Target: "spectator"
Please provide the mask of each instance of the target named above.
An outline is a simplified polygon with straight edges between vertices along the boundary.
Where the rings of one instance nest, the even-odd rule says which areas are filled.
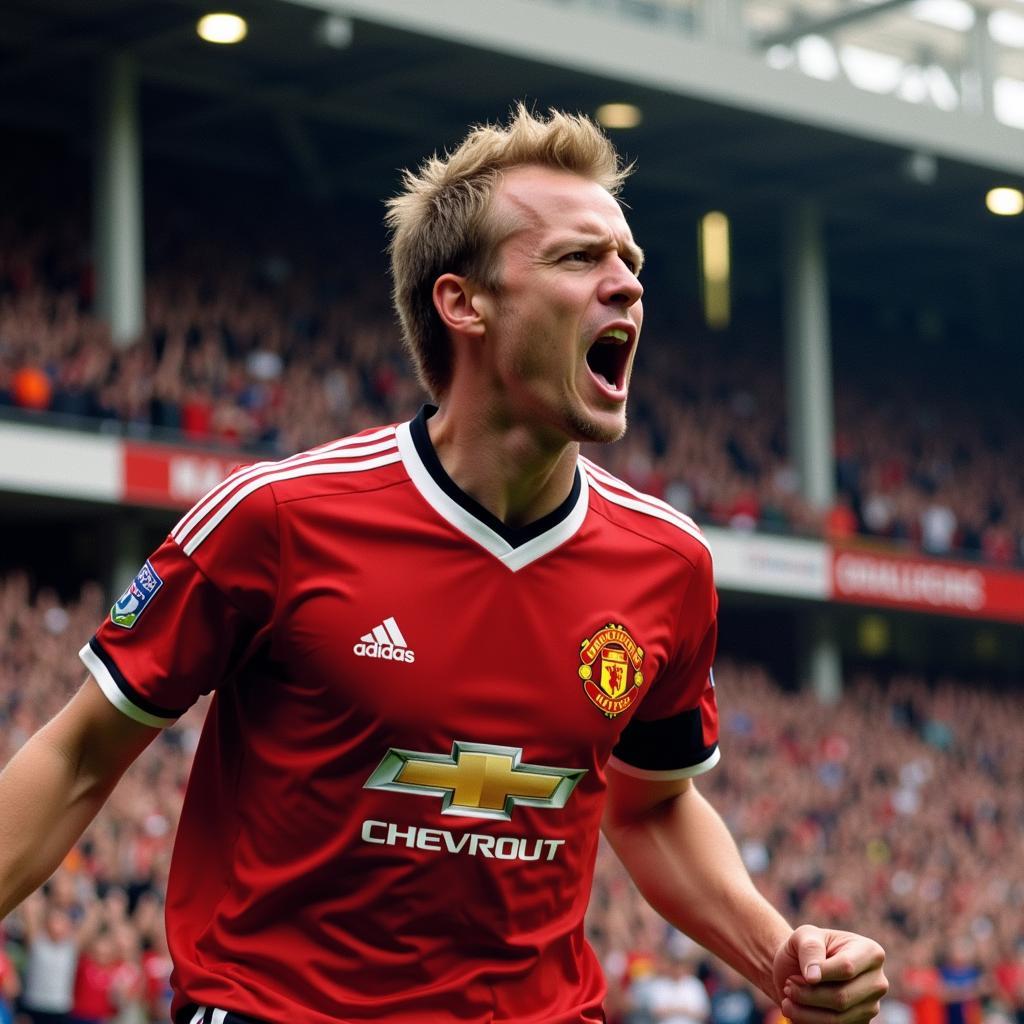
[[[858,520],[849,495],[841,492],[837,497],[825,520],[825,536],[829,539],[835,541],[848,540],[858,532]]]
[[[760,1024],[762,1012],[751,988],[739,973],[726,964],[718,963],[715,970],[717,980],[710,998],[710,1024]]]
[[[954,549],[958,525],[957,518],[947,495],[941,492],[936,494],[926,501],[920,513],[921,545],[928,554],[949,555]]]
[[[68,910],[60,906],[51,906],[44,895],[36,892],[26,899],[23,912],[24,932],[27,953],[23,1007],[33,1024],[67,1024],[73,1003],[76,972],[81,944],[90,941],[97,917],[96,904],[92,905],[86,917],[77,925]]]
[[[1001,958],[994,971],[994,978],[997,990],[1004,1004],[1012,1016],[1016,1024],[1024,1024],[1024,937],[1018,937],[1007,954]]]
[[[695,949],[686,951],[675,949],[665,953],[660,959],[660,968],[645,986],[643,1007],[657,1024],[707,1024],[711,1011],[711,1004],[705,987],[696,975]]]
[[[945,1010],[943,1000],[943,981],[935,962],[932,939],[920,938],[908,948],[905,965],[898,981],[899,992],[910,1004],[914,1024],[945,1024]]]
[[[117,1013],[117,1007],[113,998],[114,981],[118,967],[116,942],[108,927],[98,929],[85,945],[78,960],[74,983],[71,1024],[110,1024]]]
[[[985,992],[984,973],[975,957],[972,940],[968,936],[962,935],[955,938],[940,968],[940,974],[943,982],[946,1013],[945,1024],[981,1024],[981,998]]]

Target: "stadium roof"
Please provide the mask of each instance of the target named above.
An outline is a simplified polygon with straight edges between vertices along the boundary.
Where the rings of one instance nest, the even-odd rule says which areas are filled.
[[[992,172],[993,163],[956,158],[891,139],[826,126],[825,120],[791,118],[642,84],[613,65],[600,74],[443,38],[443,13],[459,13],[459,1],[337,0],[326,14],[322,3],[243,0],[231,6],[250,21],[249,35],[239,47],[215,47],[196,38],[195,22],[210,6],[181,0],[7,0],[0,22],[0,124],[63,136],[87,154],[92,136],[90,102],[97,61],[120,49],[135,54],[141,86],[144,149],[148,158],[301,181],[309,194],[376,201],[394,189],[397,169],[459,138],[468,123],[500,117],[515,98],[591,112],[608,100],[629,100],[643,108],[642,125],[616,136],[621,148],[639,160],[640,170],[628,192],[637,219],[662,233],[685,232],[688,246],[696,215],[712,206],[725,209],[745,226],[764,274],[776,273],[778,220],[785,204],[808,197],[820,201],[827,217],[834,270],[852,288],[861,280],[866,293],[888,286],[948,303],[972,279],[981,290],[1020,280],[1022,219],[998,220],[984,211],[983,196],[995,184],[1021,184],[1021,175]],[[877,3],[881,10],[828,27],[829,19],[857,13],[866,4],[833,0],[751,0],[740,6],[747,49],[754,34],[782,61],[781,46],[798,56],[799,43],[778,40],[813,27],[812,38],[912,53],[927,49],[938,61],[963,45],[962,35],[925,19],[923,3]],[[681,37],[699,32],[697,5],[658,0],[532,0],[532,9],[582,17],[595,6],[600,16],[659,26],[670,17]],[[439,18],[434,33],[399,27],[403,17],[383,15],[403,8],[430,8]],[[1024,56],[1001,48],[999,71],[1024,76]],[[976,10],[1024,12],[1021,0],[983,0]],[[339,9],[374,11],[379,17],[339,17]]]

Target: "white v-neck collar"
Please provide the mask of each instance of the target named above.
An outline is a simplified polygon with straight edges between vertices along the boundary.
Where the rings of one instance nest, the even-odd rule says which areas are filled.
[[[402,423],[396,429],[399,451],[410,478],[425,501],[448,523],[482,547],[514,572],[523,568],[556,549],[576,534],[585,520],[588,509],[589,488],[586,474],[577,463],[576,472],[580,485],[576,502],[568,514],[549,529],[521,544],[514,546],[451,497],[439,484],[422,460],[413,440],[409,423]]]

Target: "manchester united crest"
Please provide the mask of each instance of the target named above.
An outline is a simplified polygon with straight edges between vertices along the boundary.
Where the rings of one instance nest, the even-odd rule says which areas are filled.
[[[644,653],[621,624],[609,623],[591,638],[584,639],[581,644],[579,674],[588,697],[607,717],[613,718],[629,709],[637,698],[644,678],[641,668]]]

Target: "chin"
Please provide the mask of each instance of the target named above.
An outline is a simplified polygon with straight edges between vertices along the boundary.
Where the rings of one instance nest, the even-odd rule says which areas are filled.
[[[608,444],[617,441],[625,434],[627,427],[627,420],[624,408],[621,412],[601,415],[586,415],[574,410],[569,414],[569,423],[574,439],[581,442]]]

